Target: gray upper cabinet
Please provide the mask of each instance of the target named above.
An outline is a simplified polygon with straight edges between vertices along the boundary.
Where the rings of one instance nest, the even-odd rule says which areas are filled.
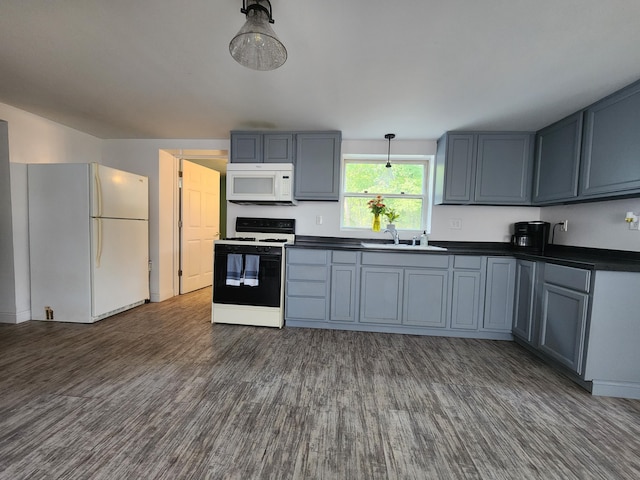
[[[444,180],[444,189],[441,194],[443,203],[470,203],[472,199],[472,188],[474,183],[475,163],[474,157],[476,137],[472,134],[452,134],[443,136],[438,143],[438,156],[441,162],[437,161],[437,177]]]
[[[285,132],[272,133],[258,132],[249,132],[231,131],[231,146],[230,163],[293,163],[294,159],[294,134]]]
[[[435,203],[457,204],[525,205],[530,203],[533,150],[533,134],[524,132],[486,133],[464,132],[447,132],[438,142],[436,158]]]
[[[277,134],[265,134],[263,137],[263,141],[264,163],[294,163],[294,135],[289,133],[279,133]]]
[[[576,198],[578,194],[578,182],[583,122],[583,112],[579,112],[539,131],[536,135],[536,144],[533,189],[533,204],[541,204],[568,201]]]
[[[476,178],[474,199],[476,203],[491,204],[524,205],[530,203],[532,161],[533,155],[533,134],[511,134],[482,134],[478,135]]]
[[[302,200],[339,201],[340,171],[341,133],[337,131],[329,132],[312,132],[298,133],[296,136],[295,199]]]
[[[600,101],[586,109],[581,172],[581,184],[579,194],[583,198],[595,198],[605,196],[636,194],[640,192],[640,81]]]
[[[231,142],[230,163],[261,163],[263,156],[263,138],[262,134],[255,132],[231,132]]]

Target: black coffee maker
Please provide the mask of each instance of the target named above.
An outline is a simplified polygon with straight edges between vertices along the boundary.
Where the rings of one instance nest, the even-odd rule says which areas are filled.
[[[511,243],[516,249],[530,251],[543,254],[548,243],[550,228],[550,223],[541,221],[529,221],[527,222],[516,222],[514,225],[514,232]]]

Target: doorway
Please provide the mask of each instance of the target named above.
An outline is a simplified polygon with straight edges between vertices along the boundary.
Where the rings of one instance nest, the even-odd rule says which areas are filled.
[[[185,294],[212,285],[213,259],[213,242],[219,238],[220,232],[220,172],[218,172],[185,159],[181,160],[180,217],[179,221],[180,239],[179,294]]]
[[[174,226],[175,230],[174,295],[183,294],[212,285],[213,259],[213,242],[226,234],[226,197],[225,188],[227,156],[227,150],[175,150],[168,152],[175,158],[176,186]]]

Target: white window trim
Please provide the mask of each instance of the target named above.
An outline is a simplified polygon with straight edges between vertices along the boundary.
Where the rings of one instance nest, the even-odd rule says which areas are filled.
[[[344,211],[343,207],[345,194],[346,166],[347,163],[358,162],[362,163],[381,162],[385,163],[389,159],[392,165],[395,163],[404,163],[425,164],[423,184],[423,195],[402,195],[396,194],[395,197],[412,198],[421,198],[427,207],[423,208],[421,225],[421,229],[397,229],[401,232],[418,235],[425,231],[429,234],[431,233],[431,224],[433,201],[433,183],[435,164],[435,155],[391,155],[391,156],[376,154],[346,154],[342,156],[341,169],[340,200],[340,230],[352,233],[370,231],[370,228],[360,227],[348,227],[344,226]],[[352,194],[348,197],[368,197],[379,192],[371,192],[373,193]],[[391,198],[395,196],[386,194],[386,197]]]

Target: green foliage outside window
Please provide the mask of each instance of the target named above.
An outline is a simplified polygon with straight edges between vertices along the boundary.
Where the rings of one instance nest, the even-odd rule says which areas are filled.
[[[395,162],[390,169],[385,167],[385,162],[345,160],[345,182],[343,204],[343,226],[349,228],[371,228],[373,217],[370,210],[367,206],[367,202],[376,195],[382,195],[387,208],[395,210],[399,216],[394,222],[397,229],[419,230],[423,228],[423,202],[426,163]],[[381,222],[383,226],[388,222],[384,215]]]

